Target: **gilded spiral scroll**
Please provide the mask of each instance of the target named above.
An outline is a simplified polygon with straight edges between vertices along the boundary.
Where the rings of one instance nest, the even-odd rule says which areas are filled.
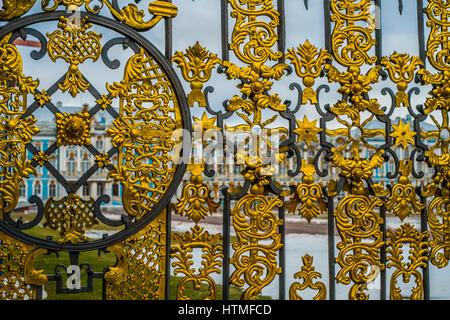
[[[109,267],[104,277],[106,282],[106,300],[162,300],[165,296],[165,287],[166,245],[166,212],[164,209],[158,217],[137,233],[129,238],[117,244],[107,248],[108,251],[113,252],[116,256],[116,265]]]
[[[290,300],[303,300],[298,291],[303,291],[307,289],[316,290],[319,292],[314,296],[313,300],[326,300],[327,292],[325,284],[315,279],[322,278],[322,275],[316,271],[312,264],[313,262],[313,257],[307,254],[302,257],[303,265],[300,272],[295,273],[294,277],[304,281],[302,283],[298,282],[294,282],[290,287],[289,292],[289,296]]]
[[[283,224],[283,220],[279,219],[273,211],[283,206],[283,201],[279,198],[247,194],[238,201],[231,213],[233,219],[232,223],[238,239],[233,245],[234,253],[229,262],[236,268],[230,278],[230,283],[239,287],[248,284],[249,287],[243,292],[241,299],[246,300],[256,300],[264,287],[271,283],[277,274],[281,273],[281,269],[278,265],[276,258],[278,250],[283,246],[278,228]]]
[[[375,208],[384,204],[379,198],[375,197],[360,195],[349,195],[340,201],[335,211],[336,224],[341,240],[337,245],[339,252],[336,261],[341,268],[337,274],[336,279],[339,283],[348,284],[353,283],[349,293],[349,299],[354,300],[366,300],[370,297],[365,291],[369,282],[379,270],[384,268],[384,265],[380,263],[380,248],[384,245],[383,234],[379,225],[383,223],[383,219],[375,212]]]
[[[421,269],[427,267],[429,248],[427,240],[428,236],[428,232],[420,232],[407,222],[398,229],[394,231],[388,231],[386,235],[388,239],[386,243],[387,262],[387,268],[396,268],[390,279],[390,300],[402,300],[403,296],[400,289],[397,285],[399,276],[403,278],[403,282],[408,283],[414,277],[416,286],[412,289],[411,300],[424,300],[424,294],[423,279]],[[405,244],[409,245],[408,257],[409,261],[405,263],[402,253],[402,249]]]
[[[125,211],[130,215],[139,219],[149,212],[153,206],[164,195],[173,179],[176,167],[171,155],[175,148],[176,144],[173,132],[181,126],[181,116],[180,107],[176,98],[172,84],[160,65],[155,62],[154,58],[142,48],[140,52],[130,58],[125,68],[123,81],[106,85],[112,99],[120,98],[120,116],[113,122],[113,126],[106,131],[111,138],[111,143],[119,149],[118,165],[115,165],[113,170],[109,172],[109,176],[122,184],[122,199]],[[136,156],[139,161],[135,161]]]

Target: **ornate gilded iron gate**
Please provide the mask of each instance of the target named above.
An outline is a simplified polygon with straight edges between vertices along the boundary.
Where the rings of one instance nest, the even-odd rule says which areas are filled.
[[[116,0],[3,1],[0,34],[1,135],[0,152],[0,191],[1,195],[0,238],[0,298],[5,299],[43,299],[53,282],[55,294],[92,292],[100,284],[103,299],[168,299],[171,292],[176,299],[193,299],[193,292],[201,292],[203,299],[259,299],[270,285],[277,285],[276,299],[301,299],[307,291],[314,291],[314,299],[337,299],[340,285],[349,299],[431,299],[430,270],[446,268],[450,257],[449,129],[450,83],[449,26],[450,4],[441,0],[416,0],[419,56],[396,52],[383,57],[381,0],[323,0],[324,48],[320,49],[308,40],[294,48],[286,48],[286,32],[309,32],[287,29],[285,0],[217,0],[221,13],[222,57],[196,42],[183,51],[172,51],[172,19],[178,15],[177,4],[166,1],[143,1],[121,4]],[[297,273],[287,274],[287,229],[293,216],[303,218],[311,229],[315,222],[326,221],[327,260],[322,261],[311,252],[298,258]],[[222,93],[211,85],[213,75],[225,78],[237,88],[233,95],[221,97],[223,106],[210,105],[210,97]],[[165,45],[163,54],[151,43],[148,31],[163,23]],[[274,92],[283,79],[295,79],[288,89],[299,94],[295,104]],[[97,269],[83,259],[83,254],[91,252],[115,257]],[[58,103],[59,98],[92,101],[82,107],[74,108]],[[190,223],[184,232],[174,231],[174,218]],[[379,279],[378,297],[369,292],[375,279]],[[390,98],[391,102],[386,108],[373,96]],[[52,273],[37,267],[51,260]],[[219,221],[220,232],[212,231],[210,221]],[[318,271],[317,265],[326,263],[327,277]],[[41,72],[49,85],[34,75],[35,71]],[[27,52],[24,43],[41,48]],[[105,233],[98,238],[91,234],[94,229]],[[403,0],[398,0],[399,14],[403,11]],[[177,73],[185,80],[186,95]],[[328,97],[333,103],[323,105],[323,98]],[[111,55],[121,56],[122,60],[111,60]],[[415,283],[406,290],[401,284]],[[312,3],[304,0],[304,11]],[[420,88],[430,92],[420,96]],[[237,297],[229,294],[237,288]],[[201,111],[191,117],[191,110]],[[299,240],[294,247],[305,245]],[[38,121],[38,116],[51,121]],[[402,118],[393,119],[401,111]]]

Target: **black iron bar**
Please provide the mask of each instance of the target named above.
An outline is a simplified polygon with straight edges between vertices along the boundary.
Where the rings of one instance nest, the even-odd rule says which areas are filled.
[[[170,296],[170,280],[171,274],[170,269],[171,247],[171,220],[172,222],[171,215],[171,204],[170,201],[166,208],[166,253],[165,262],[166,260],[165,267],[165,300],[169,300]]]
[[[221,10],[221,30],[222,52],[222,60],[225,61],[229,61],[229,53],[228,32],[228,1],[226,0],[220,0]]]
[[[328,196],[327,202],[328,216],[328,256],[329,278],[329,300],[336,300],[335,283],[335,250],[334,252],[335,244],[334,209],[334,197]]]

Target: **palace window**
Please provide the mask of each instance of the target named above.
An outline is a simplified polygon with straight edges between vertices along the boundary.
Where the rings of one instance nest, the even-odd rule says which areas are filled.
[[[40,195],[41,193],[41,184],[38,182],[36,182],[34,186],[34,194],[36,195]]]
[[[119,196],[119,185],[116,183],[115,182],[112,186],[112,195],[115,196]]]
[[[21,183],[19,189],[19,196],[22,197],[26,197],[26,187],[25,183]]]
[[[97,182],[97,196],[101,196],[104,192],[104,184],[99,182],[98,184]]]
[[[68,162],[68,172],[71,174],[75,173],[75,169],[76,165],[75,160],[74,158],[70,158]]]
[[[56,185],[55,183],[51,183],[49,186],[49,191],[48,189],[49,193],[48,191],[49,194],[49,197],[56,197]]]
[[[90,191],[89,184],[85,183],[87,184],[83,184],[82,191],[83,196],[88,196],[90,195]]]

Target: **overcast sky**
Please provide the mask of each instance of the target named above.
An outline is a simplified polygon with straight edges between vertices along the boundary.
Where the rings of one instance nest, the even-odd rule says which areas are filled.
[[[183,51],[188,47],[194,45],[196,41],[221,57],[221,39],[220,0],[174,0],[173,3],[178,6],[178,15],[173,21],[173,51]],[[393,0],[383,0],[381,13],[383,36],[383,55],[390,55],[395,51],[418,55],[416,0],[403,0],[404,6],[402,16],[398,10],[398,2]],[[309,10],[305,9],[304,0],[286,0],[286,48],[295,48],[301,44],[307,39],[313,44],[320,48],[324,48],[323,6],[323,0],[309,0]],[[110,52],[110,60],[119,59],[123,64],[116,70],[111,70],[98,61],[94,64],[89,60],[80,66],[80,70],[101,93],[106,93],[105,82],[120,81],[123,77],[123,68],[127,60],[133,53],[131,49],[123,50],[121,46],[115,46]],[[22,55],[24,60],[24,71],[34,76],[38,75],[41,83],[39,89],[45,89],[52,85],[67,69],[68,64],[60,60],[49,69],[49,60],[48,56],[37,62],[29,58],[30,48],[21,48]],[[214,109],[223,111],[222,102],[236,95],[240,95],[239,90],[235,86],[239,82],[226,80],[224,75],[214,73],[208,85],[215,87],[215,92],[210,95],[210,102]],[[297,92],[289,89],[289,83],[302,81],[294,74],[275,84],[271,93],[276,93],[281,97],[282,101],[290,99],[295,106],[297,99]],[[52,98],[52,102],[62,101],[64,105],[80,105],[84,103],[95,104],[94,100],[89,93],[81,94],[74,99],[67,93],[58,92]],[[164,23],[160,22],[156,27],[144,34],[161,52],[165,52],[164,43]],[[390,105],[390,97],[381,95],[380,90],[386,83],[373,86],[375,90],[371,93],[371,98],[377,98],[382,105]],[[334,93],[338,85],[331,85],[332,92],[321,94],[320,98],[323,104],[335,102],[338,96]],[[318,118],[313,106],[303,106],[297,119],[301,119],[305,113],[311,119]],[[55,22],[42,23],[35,27],[43,33],[55,31]],[[119,35],[106,29],[94,27],[97,32],[103,32],[103,44],[113,36]],[[422,103],[428,90],[421,88],[421,95],[413,100],[416,104]],[[204,109],[200,108],[191,108],[192,115],[199,116],[203,113]],[[37,2],[32,12],[40,12],[40,1]],[[145,10],[148,1],[141,1],[138,5]],[[186,93],[190,91],[189,84],[183,82]],[[396,114],[404,114],[405,108],[397,109]],[[231,34],[234,19],[229,17]],[[287,126],[280,118],[276,125]],[[101,13],[110,16],[106,6]],[[42,110],[41,114],[52,116],[48,111]],[[181,79],[181,74],[174,64],[174,68]],[[231,53],[232,61],[237,62]],[[119,1],[121,5],[127,1]],[[273,115],[268,113],[268,118]],[[322,83],[318,79],[317,84]]]

